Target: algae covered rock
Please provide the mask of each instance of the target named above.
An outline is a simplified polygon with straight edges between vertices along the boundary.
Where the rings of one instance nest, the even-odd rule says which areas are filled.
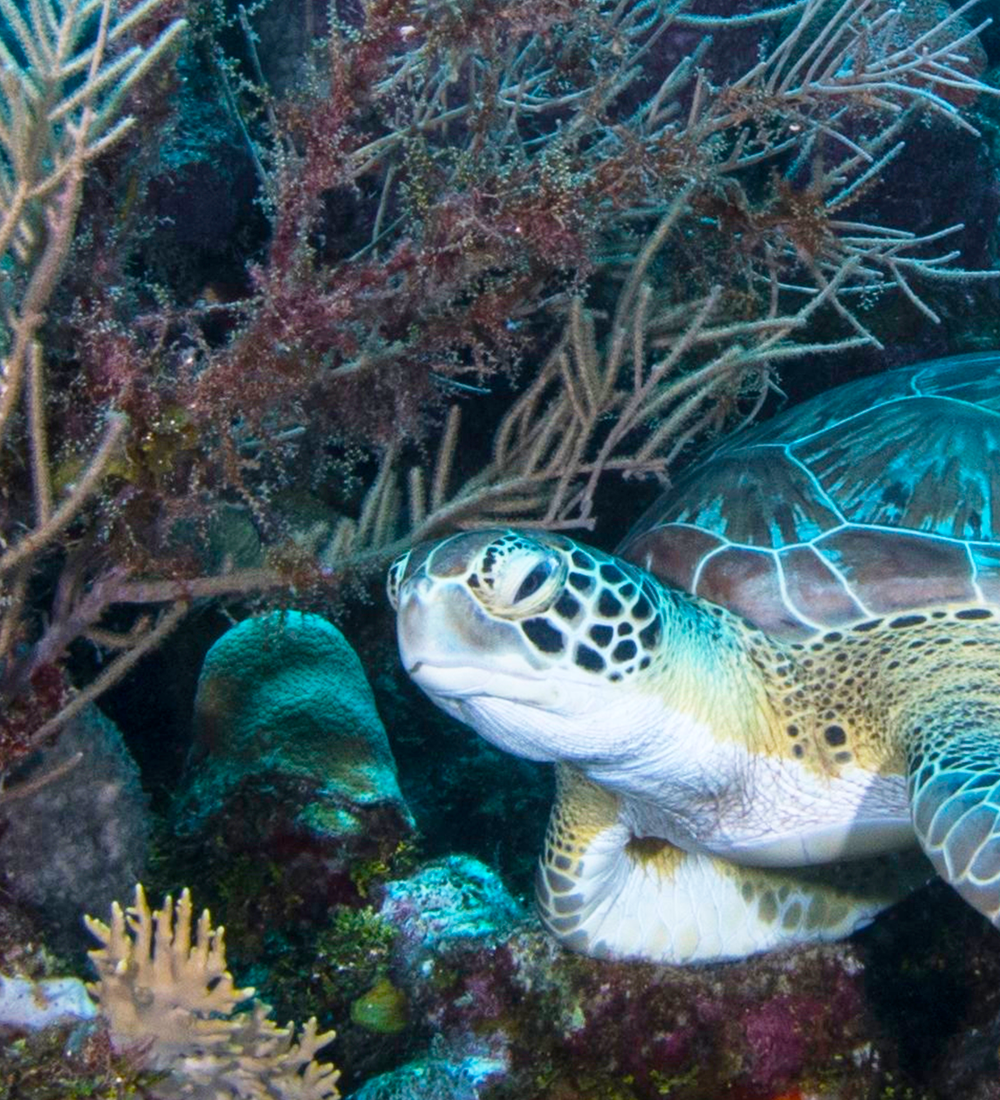
[[[381,978],[351,1005],[351,1022],[381,1036],[398,1036],[396,1049],[410,1058],[387,1071],[371,1076],[349,1100],[471,1100],[493,1094],[489,1090],[508,1079],[510,1036],[495,1021],[506,1009],[507,986],[483,974],[483,959],[506,956],[503,946],[515,931],[526,926],[527,909],[510,894],[495,871],[473,857],[457,854],[427,863],[406,877],[381,885],[378,919],[391,934],[392,948]],[[474,984],[463,981],[467,972]]]
[[[399,930],[398,947],[409,969],[426,969],[425,959],[446,957],[457,951],[480,950],[501,943],[528,918],[528,912],[508,891],[497,873],[478,860],[458,853],[427,864],[409,878],[390,882],[385,885],[380,916]]]
[[[488,1055],[456,1053],[452,1055],[429,1055],[367,1081],[358,1091],[351,1093],[347,1100],[480,1100],[487,1094],[483,1090],[502,1077],[507,1069],[505,1063]]]
[[[895,1052],[867,1002],[863,956],[853,944],[822,945],[763,956],[743,963],[699,968],[599,960],[568,953],[547,936],[489,866],[460,854],[427,864],[411,876],[384,884],[379,916],[396,930],[389,973],[395,994],[406,997],[408,1035],[427,1045],[406,1063],[367,1082],[350,1100],[466,1100],[654,1100],[667,1095],[682,1100],[727,1096],[764,1100],[786,1095],[838,1097],[842,1100],[873,1100],[898,1077]]]
[[[232,871],[245,856],[255,870],[271,874],[270,884],[254,874],[244,875],[244,889],[281,888],[307,903],[351,900],[364,893],[364,880],[386,865],[413,832],[413,820],[399,790],[394,760],[360,661],[338,628],[315,614],[285,611],[248,619],[223,635],[205,657],[195,701],[194,740],[189,765],[176,800],[175,824],[183,843],[214,864],[218,858]]]
[[[88,706],[65,727],[54,745],[41,748],[24,760],[0,817],[0,858],[5,888],[18,902],[34,911],[55,945],[70,949],[81,935],[79,911],[103,908],[141,876],[146,861],[150,828],[148,800],[140,785],[139,772],[116,725],[94,706]]]

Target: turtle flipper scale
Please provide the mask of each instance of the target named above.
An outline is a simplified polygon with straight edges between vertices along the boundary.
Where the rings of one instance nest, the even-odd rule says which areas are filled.
[[[622,819],[620,799],[567,764],[557,765],[557,794],[536,881],[536,896],[542,924],[566,947],[586,954],[615,958],[634,958],[673,964],[707,962],[736,958],[800,943],[841,938],[870,922],[878,913],[927,880],[931,870],[918,850],[831,865],[776,869],[741,866],[703,852],[687,852],[661,839],[632,837]]]
[[[987,712],[976,715],[952,711],[943,721],[932,723],[932,733],[919,735],[919,747],[911,753],[909,783],[912,819],[917,838],[937,872],[971,905],[1000,926],[1000,739],[989,729],[999,729],[1000,711],[991,706]]]

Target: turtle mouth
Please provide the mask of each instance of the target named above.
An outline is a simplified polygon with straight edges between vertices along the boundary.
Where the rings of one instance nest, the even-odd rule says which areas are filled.
[[[417,659],[406,666],[408,674],[423,691],[434,698],[457,700],[481,697],[502,699],[527,706],[549,708],[557,703],[559,695],[558,687],[550,679],[510,673],[494,668],[481,667],[465,662],[432,662],[425,659]]]

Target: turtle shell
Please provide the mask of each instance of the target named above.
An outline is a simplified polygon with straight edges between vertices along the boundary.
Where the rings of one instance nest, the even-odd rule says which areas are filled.
[[[734,610],[776,638],[796,639],[850,622],[955,602],[1000,604],[1000,352],[966,355],[919,364],[841,386],[731,439],[683,477],[649,509],[619,547],[619,555],[646,568],[666,582]]]

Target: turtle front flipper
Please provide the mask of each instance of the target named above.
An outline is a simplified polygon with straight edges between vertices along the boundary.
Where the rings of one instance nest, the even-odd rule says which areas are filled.
[[[1000,736],[1000,706],[984,703],[972,709],[954,703],[945,714],[936,714],[913,727],[909,760],[909,785],[912,819],[917,838],[936,870],[971,905],[1000,926]]]
[[[688,852],[658,838],[634,838],[622,818],[619,796],[592,782],[571,765],[557,764],[557,794],[535,885],[540,918],[547,929],[568,948],[597,957],[632,958],[675,964],[739,958],[778,947],[847,936],[928,879],[932,874],[922,854],[915,848],[907,852],[808,868],[769,869],[742,866],[704,853]]]

